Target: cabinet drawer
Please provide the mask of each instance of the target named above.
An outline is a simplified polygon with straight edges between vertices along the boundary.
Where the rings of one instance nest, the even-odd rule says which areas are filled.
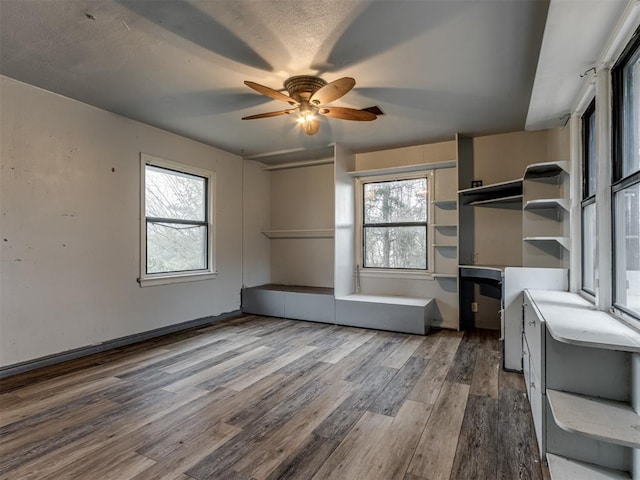
[[[523,307],[524,333],[524,337],[528,346],[531,366],[535,371],[538,377],[538,381],[541,391],[544,391],[544,366],[543,362],[544,350],[544,326],[535,308],[533,303],[527,293],[525,293]]]
[[[528,398],[530,398],[530,384],[531,380],[530,363],[530,356],[528,346],[525,338],[523,335],[522,340],[522,351],[523,349],[522,363],[524,378],[525,385]]]
[[[531,362],[529,347],[525,337],[523,336],[522,346],[523,348],[523,368],[525,385],[534,424],[534,428],[541,458],[544,458],[543,443],[543,432],[544,418],[543,414],[544,400],[542,393],[540,380],[534,366]]]
[[[535,369],[531,368],[532,379],[528,386],[530,394],[529,398],[530,400],[531,411],[539,450],[541,459],[544,459],[545,453],[543,439],[544,413],[545,396],[541,393],[540,384],[535,380],[536,374]]]

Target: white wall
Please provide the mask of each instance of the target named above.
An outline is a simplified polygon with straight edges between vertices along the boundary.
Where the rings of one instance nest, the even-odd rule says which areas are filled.
[[[4,366],[132,334],[239,309],[240,300],[242,253],[242,159],[216,149],[4,77],[0,77],[1,113],[0,246],[0,365]],[[140,151],[210,169],[218,173],[215,212],[217,219],[216,237],[218,278],[212,280],[141,288],[135,280],[139,275],[139,199]]]
[[[332,229],[334,222],[334,181],[332,164],[326,164],[271,171],[271,230],[279,230]],[[276,284],[333,287],[334,238],[292,238],[292,239],[271,239],[271,282]]]
[[[271,221],[271,173],[262,169],[262,164],[254,161],[245,160],[243,174],[243,282],[243,286],[252,287],[270,283],[271,241],[260,232],[270,229]]]

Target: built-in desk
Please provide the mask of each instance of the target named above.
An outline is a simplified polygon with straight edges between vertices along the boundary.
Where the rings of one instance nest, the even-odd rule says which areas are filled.
[[[469,265],[459,265],[461,279],[462,278],[474,278],[497,281],[502,283],[505,266],[491,266]]]
[[[460,283],[460,320],[462,328],[469,328],[474,326],[474,315],[471,309],[471,304],[474,300],[474,285],[480,285],[480,294],[493,298],[499,299],[501,303],[500,312],[501,335],[503,368],[507,370],[521,372],[523,368],[522,363],[523,352],[522,347],[523,323],[522,315],[523,289],[528,288],[562,290],[568,288],[568,270],[552,268],[514,267],[497,266],[459,265]]]
[[[470,306],[474,301],[474,286],[479,285],[481,294],[488,297],[500,300],[502,306],[502,289],[504,273],[504,267],[498,266],[459,265],[460,287],[459,301],[460,321],[461,328],[465,329],[474,327],[474,316]]]

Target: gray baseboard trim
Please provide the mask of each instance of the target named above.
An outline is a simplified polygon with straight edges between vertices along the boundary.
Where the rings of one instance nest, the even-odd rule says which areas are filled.
[[[3,378],[83,357],[113,349],[145,341],[154,338],[169,334],[204,326],[227,319],[238,316],[243,314],[239,309],[231,312],[227,312],[217,316],[210,316],[171,325],[164,327],[106,341],[102,343],[78,348],[3,367],[0,367],[0,378]]]

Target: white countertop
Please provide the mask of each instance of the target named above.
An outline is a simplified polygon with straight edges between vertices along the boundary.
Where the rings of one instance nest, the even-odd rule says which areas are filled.
[[[609,314],[598,310],[588,301],[575,293],[556,291],[528,290],[530,296],[546,324],[548,331],[555,340],[565,343],[583,346],[640,353],[640,333]]]

